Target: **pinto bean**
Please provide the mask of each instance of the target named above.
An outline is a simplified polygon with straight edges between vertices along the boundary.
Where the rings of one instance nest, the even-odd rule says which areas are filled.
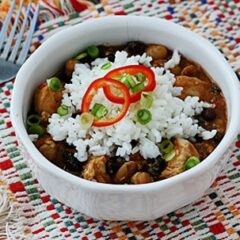
[[[164,67],[164,65],[166,61],[167,60],[159,59],[155,59],[154,61],[153,59],[152,65],[155,67]]]
[[[136,184],[141,184],[153,182],[153,178],[152,177],[149,173],[145,172],[136,172],[131,178],[131,183]]]
[[[176,66],[170,69],[171,73],[172,73],[176,76],[181,74],[181,67],[177,65]]]
[[[138,166],[136,162],[132,161],[127,161],[129,162],[124,163],[119,169],[116,174],[114,178],[114,182],[117,183],[127,183],[135,172],[138,170]]]
[[[165,46],[155,44],[151,44],[150,46],[149,44],[146,50],[147,55],[151,56],[154,60],[157,59],[166,59],[168,52],[167,48],[163,47]]]
[[[75,66],[78,62],[78,61],[79,60],[72,59],[68,60],[65,64],[65,73],[67,77],[71,78],[72,76],[72,74],[74,70]]]

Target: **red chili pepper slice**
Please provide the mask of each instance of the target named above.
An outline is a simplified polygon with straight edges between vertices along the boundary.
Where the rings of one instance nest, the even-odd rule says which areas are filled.
[[[156,86],[156,82],[155,78],[154,73],[151,69],[145,66],[141,65],[130,65],[122,67],[113,70],[109,72],[104,76],[108,78],[113,78],[113,79],[117,77],[122,76],[125,74],[134,75],[138,73],[142,73],[145,75],[147,83],[144,88],[143,91],[152,91],[154,90]],[[109,86],[107,86],[104,90],[105,95],[107,96],[110,101],[121,104],[124,102],[124,98],[122,97],[117,96],[113,94]],[[139,101],[141,97],[141,92],[138,92],[134,94],[131,94],[130,98],[130,102],[133,103]]]
[[[82,100],[81,111],[82,112],[90,112],[90,106],[93,98],[97,93],[98,90],[102,88],[103,88],[104,91],[106,88],[114,87],[120,90],[123,96],[124,102],[123,101],[121,112],[115,118],[107,119],[96,119],[94,120],[92,125],[96,127],[104,127],[112,125],[116,123],[122,119],[126,114],[128,110],[130,103],[130,94],[128,89],[124,84],[119,81],[109,78],[104,77],[98,79],[91,83],[86,92]]]
[[[112,93],[111,86],[109,87],[107,87],[103,89],[105,94],[108,99],[114,103],[121,104],[123,104],[125,100],[124,97],[118,96],[117,96]],[[141,97],[141,92],[139,92],[137,93],[132,95],[131,96],[129,92],[130,97],[130,103],[133,103],[139,101]],[[129,89],[127,90],[129,91]]]

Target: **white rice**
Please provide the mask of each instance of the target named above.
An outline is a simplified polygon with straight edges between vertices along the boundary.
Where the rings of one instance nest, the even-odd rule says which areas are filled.
[[[83,96],[91,83],[96,79],[102,77],[109,71],[116,68],[133,64],[143,64],[150,67],[151,58],[144,53],[142,56],[137,56],[127,57],[127,52],[123,51],[117,51],[115,55],[115,60],[107,71],[100,68],[104,63],[108,62],[108,58],[99,58],[94,61],[90,67],[88,64],[76,64],[71,83],[65,85],[65,90],[63,95],[62,104],[69,106],[70,112],[67,116],[61,117],[57,114],[53,114],[49,120],[48,131],[56,141],[66,140],[67,143],[76,146],[76,156],[79,161],[86,161],[89,155],[111,155],[117,147],[116,155],[128,159],[130,154],[133,154],[139,151],[144,158],[155,158],[160,154],[158,145],[163,138],[180,137],[193,139],[196,134],[201,136],[206,140],[214,137],[216,130],[208,131],[199,126],[197,120],[191,118],[195,115],[200,113],[206,107],[213,107],[208,103],[200,101],[198,97],[188,97],[183,100],[177,97],[181,92],[181,87],[174,87],[175,77],[168,69],[178,64],[181,58],[178,53],[175,49],[172,57],[164,66],[164,68],[152,67],[151,68],[155,74],[157,85],[153,93],[153,106],[149,109],[152,114],[152,121],[145,125],[142,125],[134,121],[136,112],[140,107],[139,103],[131,104],[130,108],[126,116],[120,121],[114,125],[102,128],[91,127],[88,129],[83,129],[79,123],[79,114],[76,118],[71,117],[74,112],[80,108]],[[113,114],[117,111],[117,105],[110,103],[104,96],[100,90],[94,99],[94,101],[104,104]],[[131,140],[135,140],[139,143],[133,148],[131,144]]]

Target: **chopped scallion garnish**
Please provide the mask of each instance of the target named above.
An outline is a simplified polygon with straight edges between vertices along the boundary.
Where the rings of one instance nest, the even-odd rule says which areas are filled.
[[[146,109],[141,109],[137,111],[137,116],[136,114],[137,120],[140,124],[144,125],[148,123],[152,120],[152,115],[150,111]]]
[[[56,92],[54,91],[59,91],[61,88],[61,82],[59,78],[57,77],[52,77],[50,80],[49,78],[48,85],[50,89],[50,90]]]
[[[45,132],[45,128],[40,125],[36,124],[31,126],[28,128],[28,133],[31,134],[36,134],[40,136],[42,136]]]
[[[167,139],[163,141],[162,142],[159,147],[162,154],[166,154],[170,152],[174,149],[174,145],[173,144],[170,140]]]
[[[86,52],[82,52],[74,58],[77,60],[80,60],[86,57],[87,57],[88,54]]]
[[[126,75],[118,76],[114,77],[114,79],[119,80],[126,85],[130,90],[131,87],[131,89],[136,86],[136,83],[133,77],[134,76],[132,76],[129,74],[124,74]]]
[[[141,96],[140,103],[143,108],[150,108],[152,106],[153,102],[153,97],[151,95],[147,94],[142,94]]]
[[[91,110],[91,113],[98,118],[102,118],[107,115],[108,111],[108,110],[104,105],[97,103],[96,102]]]
[[[27,121],[27,125],[29,126],[36,125],[37,123],[37,126],[40,122],[40,120],[41,120],[39,115],[35,114],[32,114],[28,116]]]
[[[137,84],[132,88],[132,92],[134,93],[141,92],[144,88],[144,82],[142,82]]]
[[[85,112],[81,114],[80,117],[80,124],[83,128],[87,129],[87,128],[91,127],[94,120],[94,118],[93,114],[92,114],[88,112]]]
[[[101,66],[102,71],[103,70],[106,70],[110,68],[111,66],[111,62],[107,62]]]
[[[126,88],[129,88],[130,90],[131,86],[127,78],[127,76],[122,76],[119,80],[124,84],[128,87]]]
[[[146,79],[145,75],[143,73],[139,72],[135,74],[135,76],[139,82],[144,82]]]
[[[96,58],[99,56],[99,48],[96,46],[91,46],[87,48],[86,51],[90,57],[95,59]]]
[[[173,148],[173,150],[168,153],[167,153],[163,155],[163,160],[164,158],[167,162],[168,161],[172,160],[175,155],[175,151]]]
[[[57,112],[60,116],[64,116],[68,114],[68,106],[64,105],[62,105],[58,107]]]
[[[132,88],[136,86],[136,83],[131,75],[127,74],[126,77],[126,78],[128,81],[131,87]]]
[[[184,169],[185,171],[190,169],[191,168],[192,168],[199,164],[200,162],[199,158],[195,157],[196,156],[192,156],[190,157],[189,157],[187,161],[186,161],[184,165]]]

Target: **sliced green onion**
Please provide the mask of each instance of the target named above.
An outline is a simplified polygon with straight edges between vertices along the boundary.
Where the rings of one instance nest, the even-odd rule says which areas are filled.
[[[99,55],[99,50],[97,46],[91,46],[86,49],[86,50],[88,54],[91,58],[97,58]]]
[[[143,73],[139,72],[135,74],[135,76],[139,82],[144,82],[146,79],[145,75]]]
[[[62,105],[58,107],[57,112],[60,116],[64,116],[68,114],[68,106],[64,105]]]
[[[87,128],[91,127],[92,124],[94,120],[94,118],[93,114],[86,112],[85,112],[81,114],[80,117],[80,124],[83,128],[87,129]]]
[[[48,85],[50,89],[50,90],[56,92],[54,91],[59,91],[61,88],[61,82],[59,78],[57,77],[52,77],[50,80],[49,78]]]
[[[134,81],[133,76],[130,75],[130,74],[126,74],[122,76],[118,76],[114,77],[114,79],[119,80],[129,88],[129,89],[134,87],[136,86],[136,82]]]
[[[144,108],[150,108],[152,106],[153,102],[153,97],[151,95],[143,94],[142,93],[140,101],[140,105]]]
[[[137,120],[140,124],[144,125],[148,123],[152,120],[152,115],[150,111],[146,109],[141,109],[137,111],[137,116],[136,114]]]
[[[131,84],[129,82],[127,78],[127,76],[122,76],[120,79],[120,81],[124,84],[130,89],[131,88]]]
[[[200,163],[200,162],[199,158],[195,157],[196,156],[193,156],[189,157],[187,161],[186,161],[184,165],[184,169],[185,171],[190,169],[191,168],[195,167],[196,165]]]
[[[132,88],[136,86],[136,83],[131,75],[127,74],[126,77],[131,87]]]
[[[166,154],[170,152],[174,149],[174,145],[173,144],[170,140],[167,139],[165,140],[161,143],[159,147],[162,154]]]
[[[111,66],[111,62],[107,62],[101,66],[102,71],[103,70],[106,70],[110,68]]]
[[[141,92],[144,88],[144,83],[142,82],[137,84],[132,88],[132,92],[134,93]]]
[[[31,114],[33,115],[29,115],[27,119],[27,125],[30,126],[39,124],[41,119],[39,115],[35,114]]]
[[[33,125],[28,128],[28,133],[31,134],[36,134],[40,136],[42,136],[45,132],[45,128],[40,125],[36,124],[37,125]]]
[[[107,115],[108,111],[108,110],[104,105],[97,103],[95,103],[91,111],[92,114],[98,118],[102,118]]]
[[[80,60],[86,57],[87,57],[88,54],[86,52],[82,52],[74,58],[77,60]]]
[[[167,160],[165,161],[170,161],[172,158],[173,160],[173,158],[175,155],[175,151],[173,148],[173,150],[168,153],[167,153],[163,155],[163,159]]]

